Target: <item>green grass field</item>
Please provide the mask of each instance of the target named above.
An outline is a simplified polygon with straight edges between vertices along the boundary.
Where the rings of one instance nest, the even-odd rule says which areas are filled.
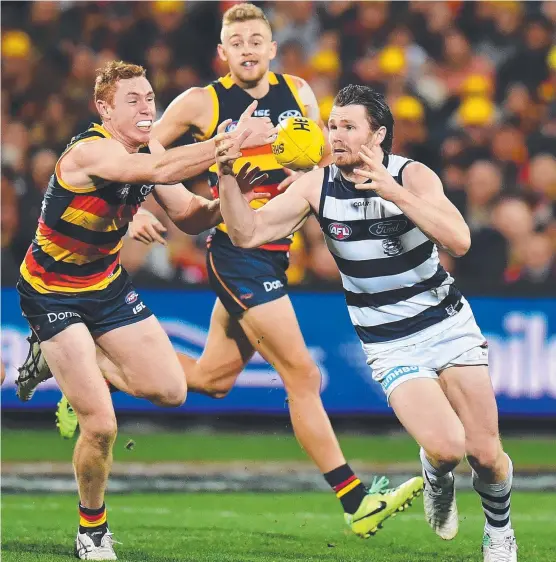
[[[156,462],[179,461],[211,462],[242,461],[299,461],[308,460],[292,434],[252,434],[224,433],[208,434],[197,432],[165,432],[145,434],[135,434],[129,431],[122,431],[118,437],[114,450],[114,461]],[[47,431],[26,431],[2,430],[2,462],[19,461],[67,461],[71,459],[74,442],[61,439],[54,429]],[[418,462],[418,447],[408,435],[401,433],[388,436],[339,435],[344,455],[352,462],[357,461],[389,464],[391,463]],[[513,437],[504,440],[505,450],[512,456],[515,468],[521,470],[556,467],[556,448],[549,438],[523,439]],[[125,446],[131,437],[137,442],[133,450],[127,450]]]
[[[108,498],[109,520],[116,539],[123,542],[116,547],[120,560],[132,562],[280,562],[285,561],[382,562],[481,562],[480,545],[484,521],[479,500],[472,492],[459,492],[460,523],[459,537],[447,544],[434,535],[423,520],[422,499],[416,500],[411,510],[389,521],[377,536],[365,541],[354,536],[344,525],[340,508],[332,493],[207,493],[111,494]],[[185,431],[144,434],[126,429],[119,434],[114,456],[116,461],[151,463],[173,461],[206,462],[304,461],[308,459],[291,434],[217,434]],[[2,498],[2,561],[7,562],[62,562],[71,560],[77,520],[77,498],[72,494],[4,494]],[[556,560],[556,529],[554,510],[555,494],[515,492],[512,501],[512,518],[520,546],[519,562],[546,562]],[[3,429],[2,434],[2,462],[62,461],[69,464],[74,442],[62,440],[54,431],[19,431]],[[416,462],[418,450],[414,442],[402,433],[389,436],[340,435],[340,442],[349,461],[382,464]],[[520,439],[513,437],[504,442],[518,470],[553,469],[556,465],[556,451],[549,439]],[[131,437],[137,444],[132,451],[124,447]]]
[[[453,542],[442,542],[424,523],[421,499],[415,501],[411,510],[389,521],[375,537],[365,540],[357,538],[344,526],[339,508],[332,494],[321,493],[289,494],[239,494],[192,494],[112,495],[109,500],[109,521],[116,538],[122,542],[117,549],[120,560],[138,562],[271,562],[294,561],[377,562],[467,562],[483,560],[480,554],[483,520],[479,500],[471,493],[459,494],[460,532]],[[16,495],[2,497],[2,561],[7,562],[63,562],[71,559],[76,522],[76,498],[65,495]],[[516,493],[512,499],[513,521],[520,547],[519,562],[541,562],[554,560],[556,549],[553,495]]]

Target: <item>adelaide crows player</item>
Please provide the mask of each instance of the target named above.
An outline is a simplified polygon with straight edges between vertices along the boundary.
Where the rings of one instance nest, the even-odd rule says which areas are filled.
[[[36,234],[21,266],[21,276],[17,285],[22,311],[28,321],[35,339],[31,344],[30,359],[45,361],[76,412],[81,428],[73,459],[79,495],[79,529],[75,544],[75,554],[83,560],[115,560],[112,536],[108,530],[104,496],[112,458],[112,449],[116,433],[116,420],[109,391],[96,359],[96,345],[119,366],[122,374],[117,381],[118,388],[146,398],[161,406],[179,406],[185,401],[187,387],[182,369],[166,333],[135,290],[119,259],[120,248],[129,223],[146,197],[152,192],[172,220],[187,232],[201,232],[221,221],[219,204],[191,194],[178,181],[206,170],[214,160],[215,139],[166,151],[158,141],[150,137],[155,110],[154,93],[142,67],[113,61],[98,71],[94,91],[95,103],[103,124],[94,124],[72,139],[58,161],[45,194]],[[274,132],[269,120],[249,118],[247,114],[239,121],[239,132],[224,134],[225,138],[237,137],[251,145],[266,144]]]

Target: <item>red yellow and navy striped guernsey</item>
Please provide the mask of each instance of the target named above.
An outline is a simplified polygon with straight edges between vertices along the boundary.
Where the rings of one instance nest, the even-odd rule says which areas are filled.
[[[269,72],[268,76],[270,85],[269,92],[263,97],[258,100],[258,105],[254,117],[268,117],[275,125],[285,118],[293,116],[306,116],[306,109],[300,97],[292,76]],[[253,100],[247,92],[234,83],[233,78],[229,74],[206,87],[211,94],[213,106],[213,118],[212,123],[208,130],[196,135],[197,140],[206,140],[215,136],[218,123],[229,118],[233,120],[232,127],[236,124],[241,115]],[[234,165],[235,173],[247,162],[259,167],[261,171],[268,174],[268,179],[255,190],[261,193],[269,193],[272,198],[279,194],[276,187],[287,177],[282,167],[276,160],[272,152],[272,146],[268,144],[260,147],[242,150],[242,157],[237,160]],[[261,246],[262,249],[277,251],[288,251],[291,241],[290,237]],[[209,182],[213,196],[218,197],[218,181],[216,164],[209,169]],[[259,208],[265,204],[268,199],[253,200],[250,205],[254,208]],[[226,233],[226,225],[222,223],[216,227]]]
[[[92,124],[88,130],[72,138],[58,162],[45,193],[37,230],[20,269],[22,277],[39,293],[78,293],[104,289],[121,274],[120,249],[129,224],[141,204],[153,189],[155,185],[127,184],[99,179],[87,187],[80,188],[65,184],[60,175],[60,159],[78,144],[110,137],[110,133],[100,125]],[[148,147],[142,147],[141,152],[148,152]]]

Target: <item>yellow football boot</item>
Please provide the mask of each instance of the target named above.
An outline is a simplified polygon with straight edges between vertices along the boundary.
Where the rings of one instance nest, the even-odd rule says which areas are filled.
[[[367,494],[354,514],[344,514],[346,523],[355,534],[363,538],[367,538],[375,534],[379,530],[386,519],[395,516],[397,512],[403,511],[411,505],[412,500],[420,494],[424,485],[422,477],[416,477],[409,480],[397,487],[388,489],[388,479],[382,476],[379,480],[375,479]]]
[[[65,396],[63,394],[61,399],[58,403],[56,413],[56,425],[58,428],[61,436],[65,439],[71,439],[75,434],[78,424],[77,416],[75,412]]]

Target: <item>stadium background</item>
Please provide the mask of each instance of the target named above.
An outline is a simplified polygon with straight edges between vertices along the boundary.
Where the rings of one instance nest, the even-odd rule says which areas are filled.
[[[447,195],[461,211],[472,229],[472,250],[463,259],[441,258],[474,306],[478,321],[490,340],[493,380],[502,416],[501,425],[519,474],[517,489],[556,489],[556,152],[556,2],[257,2],[269,16],[280,49],[271,69],[304,77],[314,89],[325,121],[338,88],[350,82],[367,83],[385,91],[396,118],[394,151],[426,163],[441,175]],[[159,114],[176,95],[191,86],[204,85],[227,71],[216,57],[221,15],[234,2],[2,2],[2,163],[1,204],[2,355],[9,377],[2,390],[3,492],[34,492],[73,490],[70,460],[72,443],[56,438],[52,411],[60,394],[53,383],[45,384],[31,403],[22,406],[14,396],[15,367],[25,358],[27,328],[21,316],[14,287],[20,263],[35,230],[43,193],[55,162],[71,136],[96,119],[91,98],[94,70],[107,60],[118,58],[145,65],[155,90]],[[178,490],[323,490],[323,483],[291,436],[284,391],[276,374],[256,356],[230,395],[220,402],[192,395],[179,411],[161,411],[125,396],[115,396],[121,430],[117,448],[113,491],[171,490],[176,494],[143,500],[163,520],[166,507],[194,527],[217,501],[209,495],[181,497]],[[306,340],[323,373],[323,399],[334,420],[347,455],[364,475],[384,470],[395,479],[418,470],[415,447],[400,431],[377,387],[373,386],[346,312],[336,270],[315,221],[308,221],[293,245],[288,273],[294,302]],[[204,246],[206,234],[192,238],[170,227],[167,247],[124,247],[122,258],[147,303],[162,320],[176,347],[198,356],[204,344],[213,297],[206,285]],[[26,521],[35,526],[41,504],[68,506],[73,499],[18,495],[5,497],[4,545],[7,560],[23,560],[18,553],[33,552],[33,543],[20,537]],[[295,520],[291,541],[321,541],[321,536],[306,527],[313,504],[326,504],[322,497],[305,495],[301,511],[307,515],[305,523]],[[232,514],[211,537],[223,545],[223,560],[232,560],[241,546],[221,537],[239,526]],[[365,560],[365,548],[340,535],[344,550],[324,551],[332,560]],[[339,534],[338,512],[327,494],[329,519],[317,519],[322,532]],[[275,539],[278,553],[285,538],[274,524],[275,538],[248,539],[256,551]],[[293,503],[272,496],[277,521],[295,508]],[[425,537],[423,560],[450,550]],[[523,512],[554,496],[524,496]],[[115,517],[131,517],[125,500],[114,499]],[[209,196],[205,177],[188,183],[192,191]],[[461,553],[476,551],[476,544],[466,536]],[[541,551],[525,551],[522,560],[541,560]],[[401,533],[424,532],[416,520]],[[183,504],[200,505],[201,511],[183,512]],[[260,501],[237,495],[239,506]],[[475,528],[479,528],[478,505],[473,504]],[[57,561],[58,550],[54,541],[48,552]],[[518,531],[534,523],[517,520]],[[314,548],[298,559],[311,559]],[[164,538],[167,549],[177,539]],[[244,552],[237,560],[252,559]],[[392,544],[380,543],[392,553]]]

